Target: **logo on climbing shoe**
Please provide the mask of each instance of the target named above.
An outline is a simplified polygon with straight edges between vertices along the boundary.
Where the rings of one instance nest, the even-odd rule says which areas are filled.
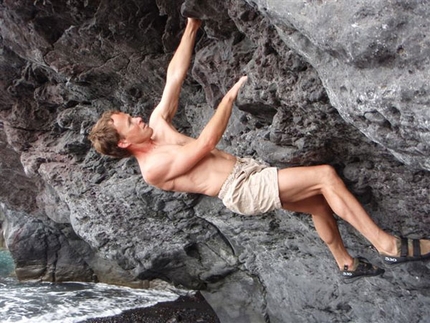
[[[385,261],[390,262],[397,262],[397,259],[395,258],[389,257],[385,257]]]

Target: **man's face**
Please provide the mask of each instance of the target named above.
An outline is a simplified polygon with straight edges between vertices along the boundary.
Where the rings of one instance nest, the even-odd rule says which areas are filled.
[[[115,128],[116,128],[122,139],[120,140],[128,144],[139,144],[147,141],[151,138],[153,131],[147,124],[143,122],[141,117],[132,117],[128,114],[120,112],[111,116]]]

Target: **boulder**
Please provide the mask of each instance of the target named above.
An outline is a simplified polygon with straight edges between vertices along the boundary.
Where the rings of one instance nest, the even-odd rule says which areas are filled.
[[[81,280],[143,287],[158,278],[183,288],[201,291],[222,322],[420,322],[427,314],[430,264],[419,262],[386,269],[386,275],[345,284],[327,248],[317,236],[310,216],[281,210],[260,216],[246,217],[229,212],[218,199],[193,194],[164,192],[146,185],[134,159],[119,160],[101,156],[92,149],[86,135],[103,111],[115,109],[147,118],[161,97],[168,63],[175,50],[186,22],[180,13],[203,19],[189,75],[184,83],[175,125],[180,131],[196,138],[228,88],[244,73],[250,78],[237,99],[231,121],[218,147],[235,155],[248,156],[280,168],[322,164],[332,165],[379,226],[391,233],[420,237],[428,235],[430,227],[429,79],[428,6],[423,2],[381,1],[279,1],[275,0],[181,1],[152,0],[42,1],[19,0],[0,3],[0,67],[2,71],[0,78],[0,217],[6,245],[13,255],[18,278],[52,281]],[[340,231],[351,254],[364,256],[383,268],[382,259],[354,229],[339,219]]]

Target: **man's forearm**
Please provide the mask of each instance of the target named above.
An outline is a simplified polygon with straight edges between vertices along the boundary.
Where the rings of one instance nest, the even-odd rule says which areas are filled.
[[[199,138],[215,148],[224,133],[226,129],[231,115],[234,102],[235,101],[239,91],[243,84],[247,80],[247,76],[243,76],[227,93],[223,98],[218,107],[215,113],[203,130],[200,135]]]
[[[198,30],[201,24],[201,21],[189,18],[179,46],[168,66],[166,83],[163,92],[162,97],[160,102],[154,110],[150,118],[154,121],[153,116],[158,116],[170,123],[177,111],[180,93],[182,85],[187,73],[190,63],[196,36]]]
[[[215,113],[203,130],[200,135],[199,138],[208,143],[212,148],[215,148],[225,131],[229,121],[231,114],[234,102],[234,98],[230,97],[224,97],[220,103]]]
[[[168,67],[167,74],[167,78],[179,80],[184,80],[190,65],[192,55],[197,32],[201,24],[200,20],[192,19],[188,19],[186,27],[180,43]]]

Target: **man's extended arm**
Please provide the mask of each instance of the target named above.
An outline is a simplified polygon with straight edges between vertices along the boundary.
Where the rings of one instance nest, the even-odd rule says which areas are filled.
[[[193,18],[188,18],[187,24],[179,45],[168,67],[167,72],[166,83],[161,100],[157,107],[155,108],[153,113],[161,117],[170,123],[177,110],[181,88],[189,68],[197,32],[201,25],[201,21]]]

